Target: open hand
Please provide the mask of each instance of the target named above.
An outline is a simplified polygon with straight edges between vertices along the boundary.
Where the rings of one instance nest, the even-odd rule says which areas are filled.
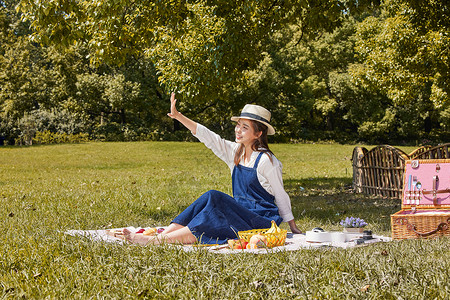
[[[175,98],[175,94],[173,91],[171,94],[170,100],[171,106],[170,113],[167,114],[170,118],[175,119],[178,121],[191,131],[194,135],[196,134],[197,124],[195,121],[193,121],[179,112],[176,107],[176,103],[177,101]]]
[[[170,99],[171,107],[170,113],[166,114],[173,119],[177,119],[175,118],[180,114],[177,109],[176,106],[176,104],[175,93],[173,92],[172,91]]]
[[[290,227],[292,233],[297,234],[301,234],[302,232],[297,226],[295,222],[295,220],[290,220],[292,221],[288,221],[288,223]]]

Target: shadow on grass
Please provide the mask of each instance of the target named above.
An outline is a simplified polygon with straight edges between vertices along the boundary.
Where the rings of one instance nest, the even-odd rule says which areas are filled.
[[[303,219],[310,220],[320,226],[327,224],[337,226],[342,219],[348,216],[351,216],[363,218],[369,225],[374,224],[377,230],[390,231],[390,215],[400,210],[401,204],[399,199],[384,198],[361,194],[356,194],[352,189],[352,181],[348,178],[327,178],[310,178],[298,180],[285,180],[285,188],[291,198],[292,208],[294,216],[299,222]]]
[[[169,207],[165,208],[156,207],[152,206],[147,206],[146,204],[140,205],[134,204],[132,210],[136,216],[140,219],[152,220],[156,224],[146,224],[146,226],[154,225],[157,226],[165,226],[169,225],[170,221],[172,220],[188,206],[184,205],[176,205],[174,204]]]

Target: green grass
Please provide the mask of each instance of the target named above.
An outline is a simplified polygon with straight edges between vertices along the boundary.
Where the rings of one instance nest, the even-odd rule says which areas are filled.
[[[203,251],[185,252],[173,247],[146,247],[100,243],[62,234],[67,229],[96,229],[126,226],[146,226],[166,224],[205,191],[214,188],[231,194],[230,172],[227,167],[202,145],[198,143],[143,142],[139,143],[92,143],[76,145],[37,146],[20,148],[0,147],[0,197],[2,225],[0,240],[0,298],[63,299],[67,298],[168,299],[336,299],[447,299],[450,293],[450,270],[449,239],[395,241],[346,250],[338,249],[318,249],[262,255],[247,254],[221,255]],[[350,159],[354,145],[275,144],[273,150],[284,166],[285,187],[291,197],[293,210],[298,226],[305,231],[317,226],[329,230],[339,230],[338,222],[345,216],[362,216],[369,223],[368,228],[379,234],[390,235],[390,215],[400,209],[399,201],[359,195],[351,192],[352,171]]]

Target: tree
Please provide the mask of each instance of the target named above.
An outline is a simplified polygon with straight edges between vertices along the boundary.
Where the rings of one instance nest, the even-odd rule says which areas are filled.
[[[349,11],[369,5],[372,1],[354,1],[324,0],[308,1],[302,0],[280,1],[274,0],[252,1],[209,0],[187,1],[183,0],[161,1],[106,1],[40,0],[36,1],[22,0],[18,8],[34,29],[33,40],[67,47],[72,44],[85,43],[90,48],[92,61],[111,61],[122,63],[130,56],[139,56],[144,53],[152,60],[159,74],[159,81],[167,91],[175,90],[183,94],[185,98],[208,105],[212,99],[225,99],[222,90],[244,81],[243,72],[253,68],[258,64],[267,45],[268,37],[277,30],[293,23],[301,23],[302,36],[314,36],[318,30],[330,30],[341,22],[345,11]]]
[[[449,27],[449,8],[447,3],[442,1],[388,1],[383,3],[380,17],[371,16],[365,19],[358,27],[356,48],[362,63],[352,66],[352,73],[358,84],[373,90],[379,90],[392,100],[393,108],[389,111],[390,117],[386,117],[393,126],[402,114],[409,114],[412,122],[405,121],[401,127],[407,137],[418,137],[421,133],[433,135],[440,131],[449,133],[450,123],[448,117],[450,110],[449,94],[450,90],[449,53],[450,46]]]
[[[380,109],[383,99],[374,92],[370,92],[353,84],[352,79],[347,70],[349,64],[355,63],[354,49],[356,25],[357,21],[349,16],[340,27],[329,33],[323,32],[314,39],[307,40],[300,40],[301,32],[299,28],[301,24],[288,27],[273,35],[271,41],[272,45],[257,68],[247,73],[249,85],[240,87],[242,93],[237,95],[233,101],[242,104],[253,101],[269,106],[273,112],[275,125],[280,135],[285,137],[283,141],[307,139],[305,140],[332,139],[343,142],[357,140],[356,131],[363,122],[371,119],[378,120]]]

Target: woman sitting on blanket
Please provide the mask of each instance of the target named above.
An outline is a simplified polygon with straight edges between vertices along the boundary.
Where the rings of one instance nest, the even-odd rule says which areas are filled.
[[[209,148],[230,167],[232,174],[233,197],[219,191],[211,190],[201,196],[172,221],[165,231],[155,236],[150,236],[135,234],[127,230],[124,231],[126,239],[130,242],[144,245],[149,244],[172,243],[191,244],[197,242],[208,244],[223,244],[228,240],[237,238],[237,232],[246,230],[270,227],[273,219],[278,225],[283,221],[288,223],[293,233],[302,233],[297,227],[292,213],[290,199],[283,186],[282,175],[282,165],[268,148],[267,135],[273,135],[275,131],[269,122],[271,115],[269,111],[259,105],[245,105],[240,116],[231,118],[237,122],[235,129],[235,142],[228,141],[223,139],[203,126],[182,115],[177,109],[175,96],[172,92],[171,99],[171,111],[168,116],[181,122],[196,137]]]

